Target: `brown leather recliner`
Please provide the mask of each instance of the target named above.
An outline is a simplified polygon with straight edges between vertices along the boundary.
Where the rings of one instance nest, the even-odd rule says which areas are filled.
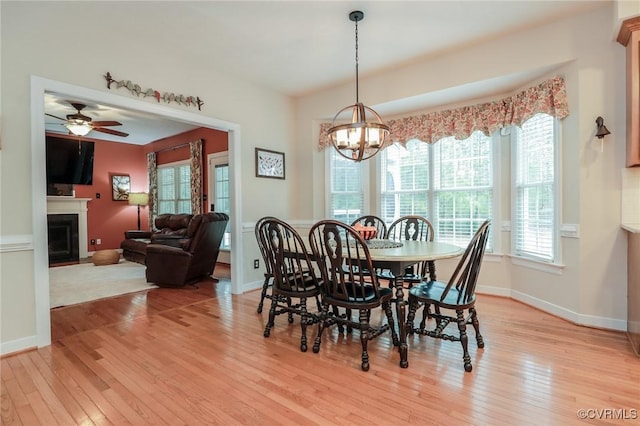
[[[150,243],[146,249],[146,280],[161,287],[181,287],[198,281],[209,276],[213,273],[219,252],[219,248],[229,219],[228,215],[224,213],[213,212],[194,216],[190,223],[185,238],[179,248],[162,244]]]
[[[158,215],[154,221],[154,231],[125,231],[125,239],[121,244],[123,258],[127,260],[136,262],[144,265],[146,261],[146,249],[149,243],[158,243],[175,246],[179,246],[182,240],[186,238],[188,226],[194,215],[185,213],[175,214],[165,214]]]

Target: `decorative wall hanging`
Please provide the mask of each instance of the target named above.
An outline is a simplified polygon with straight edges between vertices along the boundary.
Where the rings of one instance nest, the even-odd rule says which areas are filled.
[[[140,85],[133,83],[129,80],[117,80],[113,78],[108,71],[104,76],[107,82],[108,89],[111,89],[111,85],[116,83],[116,88],[126,88],[129,92],[138,96],[142,95],[146,97],[150,96],[155,98],[159,102],[162,100],[167,103],[176,102],[177,104],[189,106],[196,106],[199,111],[204,103],[199,97],[189,96],[167,92],[161,93],[160,91],[150,88],[145,90],[144,91]]]
[[[259,148],[255,148],[256,177],[265,177],[270,178],[285,179],[285,162],[284,153]]]
[[[127,201],[129,197],[130,187],[130,175],[110,174],[111,178],[112,186],[112,199],[115,201]]]

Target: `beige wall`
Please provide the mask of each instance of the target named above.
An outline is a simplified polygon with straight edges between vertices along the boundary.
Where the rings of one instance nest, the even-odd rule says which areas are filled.
[[[620,228],[620,169],[624,167],[625,143],[625,49],[614,41],[614,6],[610,4],[587,13],[508,37],[474,46],[370,77],[360,78],[360,97],[369,106],[381,105],[404,96],[409,97],[517,73],[533,71],[540,75],[523,89],[554,75],[564,76],[566,83],[571,115],[562,121],[561,134],[562,190],[562,224],[579,224],[579,238],[561,238],[563,267],[537,269],[535,264],[518,265],[508,256],[488,256],[480,277],[480,290],[490,293],[508,295],[578,323],[623,330],[626,326],[626,236]],[[352,102],[352,88],[351,83],[297,100],[296,139],[301,142],[300,156],[308,166],[300,170],[301,181],[313,182],[314,192],[299,195],[305,201],[297,204],[296,216],[300,218],[319,218],[325,215],[324,156],[315,149],[317,143],[317,123],[331,118],[337,109]],[[605,139],[603,152],[595,138],[595,117],[602,115],[612,134]],[[509,232],[499,232],[502,224],[494,223],[506,254],[509,250]],[[502,213],[509,213],[509,186],[502,186]],[[442,265],[439,271],[446,271],[451,265]],[[316,125],[308,125],[315,119]]]

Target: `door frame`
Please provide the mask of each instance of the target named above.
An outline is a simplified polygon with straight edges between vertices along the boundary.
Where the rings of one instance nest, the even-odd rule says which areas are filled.
[[[65,95],[78,100],[88,100],[123,108],[155,114],[166,119],[181,121],[191,124],[228,132],[228,141],[230,172],[233,179],[230,183],[232,214],[230,218],[232,233],[231,268],[231,294],[242,294],[243,273],[242,268],[242,252],[241,159],[241,128],[238,124],[146,101],[73,85],[32,75],[30,85],[31,132],[32,218],[32,228],[33,236],[41,236],[33,239],[33,275],[35,295],[36,343],[38,347],[51,345],[51,330],[47,239],[40,237],[47,235],[46,168],[45,141],[45,124],[44,96],[46,92],[53,92]]]

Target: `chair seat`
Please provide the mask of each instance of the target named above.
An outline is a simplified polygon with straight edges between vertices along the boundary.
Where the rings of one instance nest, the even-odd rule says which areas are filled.
[[[428,282],[424,282],[416,286],[412,287],[409,291],[410,296],[412,296],[427,304],[436,304],[441,307],[452,309],[464,309],[469,306],[472,306],[475,302],[475,293],[469,300],[465,301],[459,300],[460,294],[458,290],[452,286],[443,301],[441,298],[446,288],[447,284],[439,281],[430,281]]]
[[[389,288],[378,288],[379,296],[377,299],[373,286],[367,285],[363,286],[357,286],[357,290],[365,290],[362,292],[358,292],[358,294],[364,293],[364,301],[361,297],[356,298],[351,294],[347,295],[347,299],[340,299],[329,296],[325,296],[329,303],[345,307],[351,307],[356,309],[374,307],[378,306],[382,302],[390,300],[393,294],[393,290]],[[371,301],[371,304],[366,303]]]
[[[299,281],[297,286],[294,286],[290,289],[286,289],[282,287],[276,287],[273,289],[274,293],[282,294],[288,297],[311,297],[320,294],[320,289],[319,284],[322,284],[316,278],[303,272],[303,280]],[[292,274],[288,274],[289,279],[293,279],[294,275],[299,277],[301,273]]]

